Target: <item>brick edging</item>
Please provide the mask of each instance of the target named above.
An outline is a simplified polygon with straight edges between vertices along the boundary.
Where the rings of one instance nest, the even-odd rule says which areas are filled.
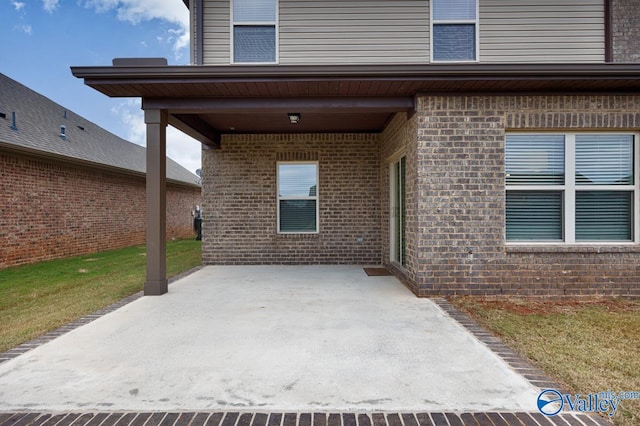
[[[21,355],[67,333],[73,330],[89,323],[130,303],[138,299],[143,296],[143,292],[140,291],[111,304],[99,310],[81,317],[73,321],[24,343],[18,345],[5,352],[0,353],[0,364]],[[171,284],[203,268],[201,265],[174,276],[167,281]]]
[[[456,308],[445,299],[441,298],[430,299],[435,303],[448,315],[464,327],[475,337],[510,366],[514,371],[522,376],[533,385],[541,389],[554,389],[563,394],[571,393],[560,384],[526,358],[518,354],[505,344],[497,337],[466,314]],[[591,421],[599,425],[612,425],[607,420],[599,416],[591,414],[582,414],[580,418],[586,424],[591,424],[586,421]],[[562,415],[551,417],[546,417],[539,413],[531,413],[529,414],[539,416],[547,420],[552,420],[557,417],[562,417]],[[563,414],[573,413],[565,407]],[[532,425],[542,424],[541,425],[549,424],[542,421],[539,423],[532,423]],[[551,424],[565,424],[558,420],[558,423]],[[530,423],[523,423],[527,425]]]
[[[435,303],[447,314],[468,330],[471,334],[507,363],[515,372],[521,375],[533,385],[541,389],[555,389],[563,393],[569,393],[565,388],[556,381],[550,377],[541,369],[533,365],[531,361],[524,357],[518,354],[502,342],[502,340],[480,325],[468,315],[456,308],[444,298],[432,298],[431,300]]]
[[[546,417],[539,413],[511,412],[465,413],[443,412],[391,413],[368,413],[350,412],[346,413],[290,412],[285,413],[245,412],[150,412],[138,413],[134,412],[122,413],[99,412],[95,413],[0,413],[0,426],[139,426],[450,426],[473,426],[482,425],[493,426],[524,425],[539,426],[566,425],[587,426],[604,426],[609,425],[603,419],[590,415],[565,413],[552,417]]]

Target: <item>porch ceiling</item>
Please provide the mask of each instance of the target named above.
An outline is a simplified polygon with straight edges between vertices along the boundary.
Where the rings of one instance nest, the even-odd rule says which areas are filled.
[[[474,94],[483,93],[503,94],[518,93],[538,94],[549,93],[607,93],[624,94],[640,92],[640,64],[494,64],[422,65],[256,66],[165,66],[152,61],[146,66],[144,60],[114,60],[115,67],[72,67],[72,72],[89,86],[110,97],[142,97],[144,109],[168,109],[170,116],[170,123],[208,145],[218,146],[221,133],[376,132],[382,130],[393,112],[412,111],[415,94],[468,93]],[[300,112],[303,118],[293,126],[287,118],[286,112]]]
[[[294,125],[290,123],[286,113],[271,113],[263,112],[255,114],[241,113],[227,113],[205,114],[199,115],[207,124],[216,129],[221,133],[232,133],[236,132],[249,133],[337,133],[360,132],[379,132],[384,128],[386,123],[390,118],[391,113],[321,113],[304,111],[300,122]]]

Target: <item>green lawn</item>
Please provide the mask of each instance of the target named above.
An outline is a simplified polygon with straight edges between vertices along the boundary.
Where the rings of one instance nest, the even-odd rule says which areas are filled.
[[[44,262],[36,264],[0,270],[0,352],[22,343],[108,305],[143,289],[146,269],[145,246],[137,246],[128,248],[72,258]],[[201,264],[201,242],[192,240],[180,240],[167,243],[167,275],[171,277]]]
[[[479,323],[491,330],[519,353],[526,356],[572,393],[588,394],[604,391],[629,391],[640,392],[640,301],[608,300],[596,300],[577,302],[514,300],[485,301],[474,298],[454,298],[452,303],[475,318]],[[616,425],[640,425],[640,399],[622,401],[617,413],[613,419]]]

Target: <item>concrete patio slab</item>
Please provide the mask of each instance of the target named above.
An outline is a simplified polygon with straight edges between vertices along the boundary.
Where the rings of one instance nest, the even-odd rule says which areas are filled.
[[[539,391],[430,300],[416,298],[392,276],[368,277],[359,266],[209,266],[173,284],[165,296],[142,298],[24,354],[0,364],[0,411],[63,411],[120,410],[124,411],[211,410],[313,411],[535,411]]]

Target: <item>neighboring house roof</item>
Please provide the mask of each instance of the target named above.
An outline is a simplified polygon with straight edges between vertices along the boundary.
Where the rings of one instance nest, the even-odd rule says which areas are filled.
[[[0,147],[50,158],[128,173],[146,175],[146,148],[127,141],[113,134],[84,118],[23,85],[0,73]],[[171,182],[193,186],[198,186],[198,177],[167,157],[167,179]],[[61,138],[61,126],[65,126],[65,137]],[[12,129],[14,112],[16,126]]]

